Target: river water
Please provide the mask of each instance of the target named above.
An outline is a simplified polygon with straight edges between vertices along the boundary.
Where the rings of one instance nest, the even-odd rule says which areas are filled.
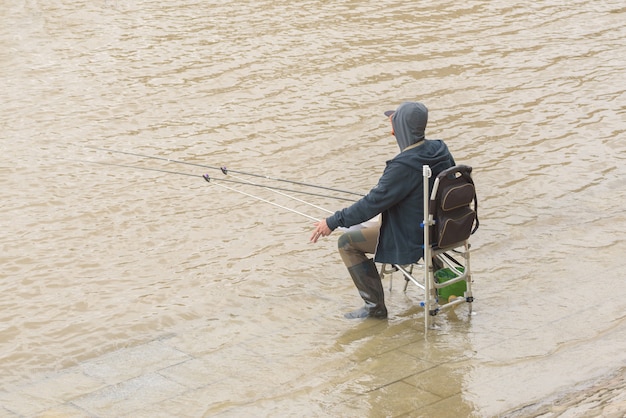
[[[0,227],[2,231],[0,285],[0,387],[13,384],[173,332],[197,329],[208,320],[241,336],[291,323],[296,339],[315,341],[327,350],[352,327],[340,315],[360,302],[335,251],[337,233],[314,245],[307,243],[313,220],[344,206],[339,193],[308,188],[325,196],[299,196],[318,208],[259,188],[226,182],[217,167],[239,171],[360,192],[373,187],[387,160],[398,152],[383,112],[406,100],[421,100],[431,109],[427,137],[445,139],[458,162],[472,165],[478,189],[481,226],[474,238],[475,314],[456,334],[464,351],[476,353],[462,383],[464,399],[487,416],[567,388],[566,383],[540,382],[536,391],[495,395],[476,382],[515,364],[520,382],[537,372],[525,365],[568,347],[579,346],[584,365],[562,366],[572,386],[626,365],[626,341],[605,339],[625,324],[626,299],[622,296],[626,246],[626,154],[625,129],[626,9],[621,1],[468,1],[402,2],[394,0],[333,2],[248,0],[243,2],[7,0],[0,9],[0,136]],[[390,322],[420,329],[421,314],[395,293],[390,299]],[[103,148],[212,166],[208,168],[98,150]],[[524,334],[527,345],[502,350],[500,342]],[[225,186],[271,201],[301,213],[268,204]],[[609,346],[612,356],[595,356],[595,348]],[[216,179],[209,184],[199,176],[206,172]],[[350,346],[358,351],[362,340],[356,337]]]

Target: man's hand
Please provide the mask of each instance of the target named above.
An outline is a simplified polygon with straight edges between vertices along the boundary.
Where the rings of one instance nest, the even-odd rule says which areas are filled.
[[[325,219],[322,220],[314,224],[315,228],[315,229],[310,238],[310,242],[315,243],[317,242],[320,237],[329,235],[333,232],[332,231],[328,226]]]

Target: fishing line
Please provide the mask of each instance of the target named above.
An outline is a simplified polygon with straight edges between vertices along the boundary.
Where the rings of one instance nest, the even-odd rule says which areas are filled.
[[[224,175],[228,175],[229,172],[249,176],[266,179],[272,181],[285,182],[302,186],[315,188],[349,194],[363,197],[363,195],[358,193],[339,189],[302,182],[290,180],[271,177],[269,176],[229,169],[226,166],[218,167],[195,163],[188,162],[162,157],[153,156],[142,154],[97,147],[89,146],[85,146],[86,148],[103,151],[120,154],[128,155],[145,158],[170,162],[178,164],[182,164],[206,168],[216,170],[220,170]]]
[[[211,184],[248,196],[255,199],[275,206],[288,211],[298,214],[307,218],[315,221],[319,221],[319,219],[308,215],[299,211],[290,208],[262,198],[242,191],[234,188],[216,183],[211,183],[211,178],[206,174],[202,176],[205,180]]]
[[[231,176],[241,180],[247,184],[258,186],[283,196],[297,201],[313,207],[327,213],[333,214],[334,212],[309,202],[303,200],[285,193],[281,192],[282,189],[276,189],[255,183],[251,181],[247,180],[241,178],[236,176]],[[337,198],[343,200],[347,200],[352,201],[349,199]]]
[[[319,221],[319,219],[296,210],[276,203],[254,195],[234,188],[210,181],[212,180],[208,174],[205,174],[201,176],[194,174],[160,169],[140,167],[128,165],[113,163],[93,161],[83,160],[71,160],[76,162],[89,163],[120,167],[149,171],[164,173],[194,177],[201,177],[212,185],[218,186],[228,190],[233,191],[252,198],[272,205],[293,213],[295,213],[315,221]],[[220,180],[217,181],[231,181],[229,180]],[[237,183],[246,184],[246,183],[237,182]]]
[[[105,162],[98,161],[80,160],[69,160],[72,161],[84,163],[98,164],[103,165],[120,167],[136,169],[140,170],[158,172],[179,175],[194,177],[199,177],[199,175],[181,172],[161,169],[149,168],[122,164]]]

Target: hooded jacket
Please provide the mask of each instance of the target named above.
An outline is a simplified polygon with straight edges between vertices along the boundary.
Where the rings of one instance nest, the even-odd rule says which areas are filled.
[[[423,220],[423,182],[422,165],[429,165],[432,171],[431,183],[440,172],[456,164],[445,143],[440,140],[426,140],[424,135],[427,119],[427,108],[420,103],[407,102],[399,106],[391,118],[396,138],[401,151],[397,156],[386,162],[386,166],[376,186],[370,190],[368,194],[350,206],[339,211],[326,219],[328,227],[333,230],[339,227],[348,227],[359,224],[382,214],[380,234],[374,259],[376,262],[392,264],[408,264],[416,262],[423,256],[423,230],[420,226]]]

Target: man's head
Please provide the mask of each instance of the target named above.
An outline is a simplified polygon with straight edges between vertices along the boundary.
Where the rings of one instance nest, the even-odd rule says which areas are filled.
[[[404,102],[394,111],[387,111],[383,113],[390,118],[392,125],[392,132],[395,136],[401,152],[407,147],[425,139],[425,130],[428,118],[428,110],[425,105],[419,102]]]

